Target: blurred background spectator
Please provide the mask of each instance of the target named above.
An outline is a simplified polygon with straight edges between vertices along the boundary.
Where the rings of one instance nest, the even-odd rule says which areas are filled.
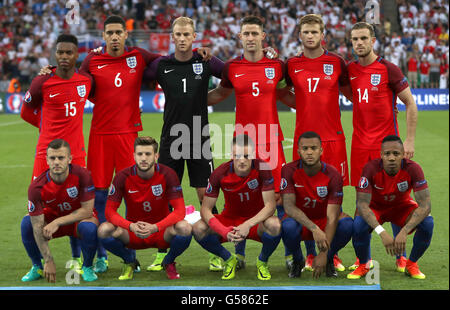
[[[242,53],[236,34],[239,30],[239,20],[248,15],[258,15],[265,21],[267,35],[266,46],[271,46],[278,51],[281,59],[285,60],[301,52],[301,43],[298,39],[297,21],[302,16],[309,13],[321,14],[326,25],[324,47],[343,56],[348,62],[355,59],[349,38],[351,26],[358,21],[364,21],[371,9],[366,7],[366,0],[223,0],[77,0],[72,0],[79,6],[66,8],[68,0],[28,1],[2,0],[0,4],[0,83],[16,78],[25,90],[41,66],[54,62],[53,53],[54,43],[59,33],[66,32],[76,34],[80,42],[80,63],[89,50],[102,44],[101,32],[107,15],[116,14],[125,17],[127,28],[130,32],[129,43],[164,54],[172,52],[169,35],[172,19],[182,15],[192,17],[196,23],[198,45],[211,46],[214,55],[225,61]],[[415,70],[419,72],[429,64],[429,74],[423,74],[430,79],[429,83],[421,80],[422,74],[412,83],[413,87],[439,87],[444,81],[448,84],[448,40],[448,0],[379,0],[380,19],[376,27],[377,40],[375,46],[376,53],[399,66],[408,77]],[[79,15],[79,22],[71,25],[69,16]]]

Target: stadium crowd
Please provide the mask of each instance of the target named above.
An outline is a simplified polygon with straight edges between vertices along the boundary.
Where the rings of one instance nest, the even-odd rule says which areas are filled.
[[[274,0],[270,1],[254,0],[178,0],[119,0],[105,1],[83,0],[18,1],[5,0],[0,2],[0,92],[14,92],[27,87],[40,68],[48,64],[57,35],[63,32],[68,32],[78,35],[88,32],[100,33],[105,18],[111,14],[119,14],[127,20],[128,31],[155,32],[169,32],[172,19],[181,16],[187,16],[195,19],[198,36],[204,46],[211,46],[214,55],[223,60],[227,60],[242,53],[236,35],[239,30],[239,20],[247,15],[261,16],[265,20],[267,36],[266,44],[275,48],[279,53],[281,59],[285,60],[301,52],[301,43],[298,39],[297,19],[308,13],[321,14],[326,24],[326,37],[323,43],[326,49],[339,53],[348,61],[354,60],[354,55],[349,38],[349,32],[352,24],[365,18],[367,12],[366,1],[332,0]],[[381,6],[380,23],[377,27],[377,43],[375,47],[376,53],[399,66],[410,81],[412,87],[433,88],[448,88],[448,60],[449,54],[448,1],[444,0],[409,1],[397,0],[398,16],[397,20],[391,20]],[[70,13],[66,6],[70,1],[76,4],[75,9],[79,10],[79,24],[68,24],[66,19]],[[400,31],[393,31],[398,24]]]

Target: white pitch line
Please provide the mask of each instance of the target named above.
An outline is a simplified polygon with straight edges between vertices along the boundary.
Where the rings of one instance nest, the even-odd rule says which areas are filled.
[[[15,122],[0,123],[0,127],[4,127],[8,126],[13,125],[24,123],[24,121],[13,121]]]
[[[0,169],[4,169],[17,168],[28,168],[33,166],[29,165],[25,165],[21,164],[23,165],[0,165]]]

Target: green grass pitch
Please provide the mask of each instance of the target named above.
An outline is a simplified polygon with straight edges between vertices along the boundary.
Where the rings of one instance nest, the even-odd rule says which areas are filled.
[[[0,119],[1,150],[0,155],[0,209],[2,214],[0,229],[0,266],[2,273],[0,280],[0,287],[33,286],[66,286],[66,275],[68,271],[64,266],[71,256],[68,237],[52,240],[50,246],[57,265],[57,284],[48,284],[44,279],[30,283],[22,283],[20,279],[30,268],[30,261],[21,243],[20,228],[20,221],[27,212],[27,190],[30,180],[38,133],[36,128],[23,122],[18,115],[9,115],[1,114]],[[380,265],[380,285],[382,289],[391,290],[404,289],[449,290],[449,152],[449,111],[428,111],[419,113],[415,147],[416,151],[414,159],[422,166],[430,187],[432,208],[435,224],[432,242],[428,250],[419,262],[421,269],[428,277],[422,281],[412,279],[395,271],[394,258],[387,255],[378,236],[373,233],[372,242],[372,256]],[[227,282],[220,279],[221,273],[208,272],[208,254],[193,240],[187,251],[177,259],[177,268],[181,276],[181,280],[173,281],[166,280],[165,272],[145,272],[145,268],[153,261],[156,249],[138,250],[137,255],[144,270],[136,275],[132,281],[121,282],[117,280],[122,268],[121,259],[109,254],[110,268],[107,273],[99,275],[99,281],[88,284],[81,280],[79,286],[219,286],[320,286],[343,285],[367,285],[364,279],[352,281],[346,279],[346,274],[350,271],[340,272],[338,279],[330,279],[323,276],[315,281],[310,272],[305,272],[300,279],[288,279],[284,261],[284,247],[281,242],[269,262],[272,277],[272,281],[259,281],[256,277],[256,258],[260,250],[260,244],[253,241],[247,241],[246,257],[247,269],[237,272],[235,280]],[[284,142],[286,161],[292,160],[292,140],[296,114],[288,112],[280,112],[279,117],[286,141]],[[140,134],[154,136],[159,140],[162,123],[162,114],[143,114],[144,131]],[[352,216],[355,208],[355,193],[353,188],[347,186],[344,191],[343,210]],[[222,126],[234,123],[234,113],[211,113],[210,122]],[[199,208],[195,192],[188,184],[186,173],[182,182],[186,204],[192,204]],[[352,126],[352,112],[342,112],[342,120],[347,139],[348,153],[350,149]],[[345,266],[351,265],[355,258],[353,247],[350,242],[339,254]],[[399,117],[399,124],[402,139],[405,135],[405,112],[400,112]],[[89,114],[84,119],[85,139],[87,143],[91,118]],[[407,246],[408,255],[412,245],[412,236],[409,236]],[[218,201],[219,210],[223,205],[223,194]],[[216,167],[226,159],[215,159]],[[384,224],[386,230],[391,231],[389,224]],[[124,210],[123,204],[119,210]]]

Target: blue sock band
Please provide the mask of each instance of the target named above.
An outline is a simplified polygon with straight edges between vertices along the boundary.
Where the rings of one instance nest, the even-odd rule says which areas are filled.
[[[367,263],[370,258],[370,245],[371,235],[369,232],[369,225],[365,222],[361,216],[356,216],[353,221],[353,228],[352,241],[356,256],[359,258],[360,263],[364,264]]]
[[[202,239],[197,241],[203,248],[209,252],[213,253],[215,255],[220,257],[225,261],[229,259],[231,255],[231,253],[225,248],[224,248],[220,242],[220,237],[214,234],[210,234],[208,235]]]
[[[81,255],[81,248],[80,244],[79,239],[73,236],[69,236],[70,244],[72,253],[72,257],[77,258],[79,258]]]
[[[105,214],[105,210],[108,194],[108,190],[100,190],[96,189],[95,192],[95,198],[94,207],[95,209],[98,213],[98,217],[100,224],[106,221]]]
[[[83,266],[87,267],[91,267],[93,262],[94,257],[96,252],[98,240],[97,239],[97,227],[94,223],[88,222],[80,222],[77,229],[80,237],[81,249],[83,253]]]
[[[434,225],[434,220],[432,216],[428,216],[417,226],[416,231],[414,235],[413,242],[413,246],[410,255],[409,259],[413,262],[417,262],[418,259],[422,256],[429,246],[432,238]]]
[[[246,240],[243,240],[243,241],[236,244],[235,247],[235,253],[241,255],[245,257]]]
[[[308,255],[313,254],[311,255],[317,256],[316,248],[315,245],[315,241],[313,240],[305,240],[304,242],[306,249],[307,256]]]
[[[302,226],[292,218],[287,218],[282,221],[282,234],[281,234],[283,242],[285,246],[293,256],[293,260],[300,261],[304,260],[300,245],[301,238],[301,234]]]
[[[281,232],[280,234],[276,236],[272,236],[265,232],[261,235],[262,247],[262,249],[258,259],[263,262],[267,262],[269,258],[275,250],[277,247],[281,239]]]
[[[162,264],[164,265],[169,264],[174,262],[176,258],[180,255],[189,247],[192,237],[191,233],[190,235],[186,236],[175,235],[170,242],[170,249],[166,256],[164,258]]]
[[[42,255],[41,257],[40,251],[35,240],[32,226],[30,216],[27,215],[23,217],[21,224],[21,231],[22,241],[27,253],[31,260],[33,265],[38,265],[42,269],[43,267],[41,261]]]
[[[109,257],[107,257],[107,253],[106,249],[105,249],[100,241],[101,240],[98,240],[97,247],[97,256],[98,258],[102,257],[106,259]]]
[[[100,240],[105,249],[109,251],[117,256],[121,257],[123,259],[124,263],[131,263],[135,261],[135,251],[131,249],[126,248],[124,244],[118,239],[111,237],[107,238],[101,239]]]
[[[339,220],[333,240],[331,243],[329,252],[328,253],[328,259],[333,259],[334,255],[341,249],[345,247],[352,237],[353,229],[353,219],[349,217],[346,217]]]

